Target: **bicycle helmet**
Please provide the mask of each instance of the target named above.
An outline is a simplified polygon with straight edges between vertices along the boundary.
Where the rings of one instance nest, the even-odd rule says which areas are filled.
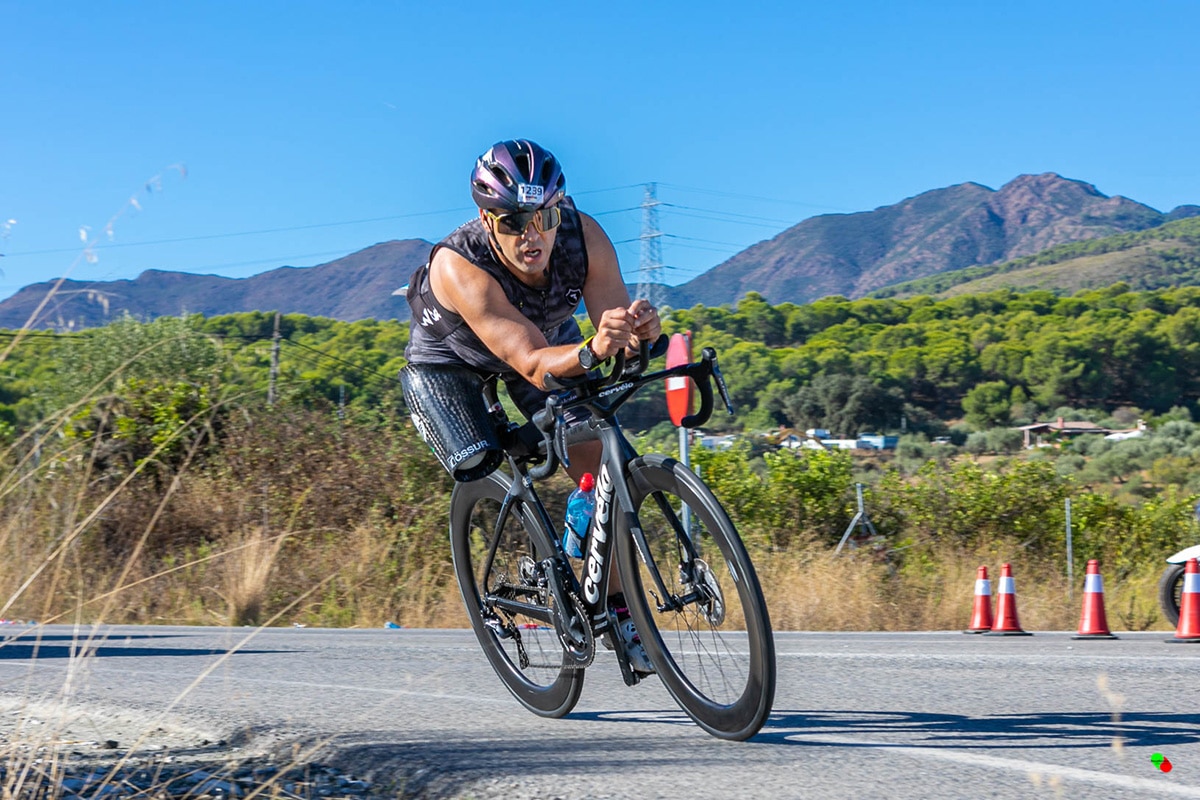
[[[549,203],[565,191],[565,179],[558,161],[552,154],[535,143],[527,140],[509,140],[495,144],[477,160],[471,179],[472,198],[480,208],[508,212],[526,212],[535,210]]]

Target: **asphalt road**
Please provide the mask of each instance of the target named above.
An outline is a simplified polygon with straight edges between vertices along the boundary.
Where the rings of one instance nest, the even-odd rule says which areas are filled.
[[[956,633],[777,633],[779,684],[774,713],[760,735],[745,744],[718,741],[691,724],[656,680],[627,689],[607,652],[589,670],[581,704],[566,720],[543,720],[522,709],[495,677],[469,631],[108,627],[78,654],[88,631],[56,626],[26,631],[14,626],[0,630],[0,731],[11,741],[51,731],[60,742],[117,740],[121,749],[171,748],[226,757],[267,749],[318,746],[321,762],[419,796],[493,798],[702,797],[1085,798],[1200,797],[1200,645],[1167,644],[1164,633],[1122,634],[1118,641],[1078,641],[1061,632],[1018,638],[987,638]],[[1175,767],[1163,774],[1150,760],[1157,751]]]

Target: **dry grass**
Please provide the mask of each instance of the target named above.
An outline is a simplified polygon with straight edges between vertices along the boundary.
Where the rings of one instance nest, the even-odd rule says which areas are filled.
[[[775,629],[780,630],[843,631],[961,630],[968,626],[973,607],[976,572],[979,565],[987,565],[993,589],[993,610],[1000,561],[985,554],[939,553],[921,569],[893,570],[886,562],[863,552],[835,555],[832,550],[810,548],[803,552],[759,553],[755,559]],[[1082,606],[1081,588],[1069,593],[1067,581],[1053,565],[1028,564],[1012,559],[1019,619],[1025,630],[1077,630]],[[1107,580],[1105,602],[1109,626],[1113,630],[1169,629],[1157,607],[1156,590],[1157,574],[1148,569],[1123,581]],[[1082,585],[1082,574],[1077,571],[1078,584]]]
[[[240,410],[221,421],[219,445],[204,451],[199,438],[170,472],[113,473],[100,467],[101,441],[65,441],[13,449],[4,455],[9,476],[0,483],[0,617],[86,622],[254,625],[273,617],[277,624],[377,628],[390,621],[408,627],[464,627],[467,622],[452,570],[446,529],[450,481],[406,425],[344,426],[321,412],[278,408]],[[968,624],[976,567],[987,563],[994,581],[1004,560],[1013,563],[1021,621],[1027,629],[1072,630],[1078,623],[1081,596],[1070,591],[1059,565],[1029,560],[1015,542],[995,541],[975,551],[913,547],[896,553],[877,553],[864,548],[837,556],[813,536],[806,540],[795,536],[783,550],[758,547],[755,557],[775,626],[781,630],[955,630]],[[1150,566],[1120,581],[1109,577],[1109,620],[1114,629],[1167,628],[1156,608],[1157,569]],[[552,519],[560,518],[569,483],[564,477],[544,486]],[[768,531],[755,534],[755,543],[772,540]]]

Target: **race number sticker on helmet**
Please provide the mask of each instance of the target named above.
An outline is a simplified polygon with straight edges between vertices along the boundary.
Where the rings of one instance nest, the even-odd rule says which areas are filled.
[[[523,204],[526,203],[534,203],[539,204],[543,202],[544,194],[544,186],[533,184],[518,184],[518,201]]]

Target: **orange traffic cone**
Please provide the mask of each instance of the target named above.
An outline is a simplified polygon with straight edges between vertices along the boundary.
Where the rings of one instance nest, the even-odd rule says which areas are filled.
[[[1108,629],[1104,604],[1102,578],[1099,572],[1098,560],[1092,559],[1087,562],[1083,604],[1078,634],[1072,638],[1077,639],[1096,638],[1117,639]]]
[[[1015,582],[1012,576],[1010,564],[1005,563],[1001,565],[1001,574],[999,579],[997,608],[995,621],[991,630],[984,634],[988,636],[1002,636],[1033,635],[1022,630],[1019,624],[1016,603]]]
[[[975,582],[973,614],[968,628],[963,633],[974,634],[989,632],[993,625],[993,620],[991,606],[991,591],[986,566],[979,566],[977,573],[977,578]]]
[[[1175,637],[1166,641],[1172,642],[1191,643],[1200,642],[1200,563],[1194,558],[1187,560],[1180,602],[1180,614]]]

